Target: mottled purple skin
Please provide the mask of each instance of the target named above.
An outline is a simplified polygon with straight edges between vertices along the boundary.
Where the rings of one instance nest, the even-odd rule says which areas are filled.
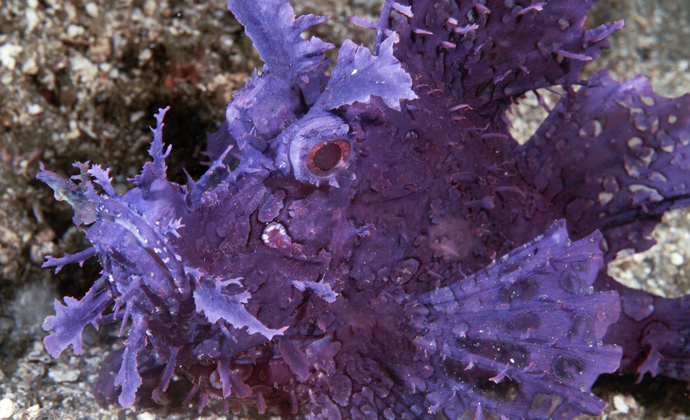
[[[74,183],[44,169],[38,176],[75,208],[75,224],[84,224],[93,247],[75,255],[46,261],[46,266],[60,267],[98,255],[104,274],[80,302],[68,297],[44,323],[46,349],[55,357],[70,345],[80,354],[83,327],[117,321],[130,328],[124,350],[109,357],[95,390],[100,404],[133,405],[148,382],[158,401],[176,370],[190,378],[194,386],[185,404],[198,392],[201,411],[211,398],[257,406],[260,411],[319,419],[436,418],[441,412],[448,418],[569,418],[600,413],[605,404],[589,392],[598,375],[619,369],[690,379],[686,334],[690,325],[690,299],[659,299],[614,283],[602,268],[623,247],[641,251],[653,244],[648,234],[666,210],[688,205],[690,124],[689,97],[667,99],[656,96],[643,78],[617,83],[602,72],[586,82],[576,79],[583,62],[597,57],[620,22],[586,31],[581,27],[592,1],[554,0],[546,3],[413,1],[411,7],[387,1],[377,28],[375,54],[346,40],[329,78],[324,75],[330,43],[299,37],[304,30],[326,19],[309,15],[296,20],[287,0],[256,2],[231,0],[229,5],[267,64],[231,101],[222,130],[209,137],[210,168],[202,178],[182,186],[167,181],[162,135],[165,110],[159,111],[150,153],[153,159],[133,181],[135,188],[120,197],[102,167],[77,164],[82,173]],[[520,147],[510,136],[504,115],[509,105],[527,91],[555,85],[565,85],[567,94],[528,143]],[[228,163],[237,158],[239,165],[230,172]]]

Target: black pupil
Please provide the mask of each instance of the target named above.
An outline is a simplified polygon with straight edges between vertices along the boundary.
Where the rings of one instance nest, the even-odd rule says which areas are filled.
[[[334,142],[330,142],[319,148],[313,156],[312,162],[314,166],[324,171],[327,171],[335,167],[340,161],[342,152],[340,146]]]

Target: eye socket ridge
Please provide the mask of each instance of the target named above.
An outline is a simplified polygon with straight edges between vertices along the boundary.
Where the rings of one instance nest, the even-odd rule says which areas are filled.
[[[323,141],[312,146],[307,155],[305,164],[308,170],[313,174],[320,177],[326,177],[340,170],[347,164],[351,151],[351,145],[349,141],[345,139],[334,139],[332,140]]]

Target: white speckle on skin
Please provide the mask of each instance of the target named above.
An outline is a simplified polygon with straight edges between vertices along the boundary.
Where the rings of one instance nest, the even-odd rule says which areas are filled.
[[[613,200],[614,194],[609,192],[600,192],[598,196],[601,205],[604,206],[608,204]]]
[[[276,245],[272,239],[272,233],[277,230],[277,235],[281,238],[289,238],[287,234],[286,230],[283,225],[279,223],[273,222],[267,226],[262,234],[262,239],[265,244],[271,247],[276,247]]]
[[[302,253],[301,246],[297,244],[293,244],[291,238],[282,224],[275,222],[271,222],[264,230],[261,237],[264,244],[271,248],[284,250],[289,252]]]

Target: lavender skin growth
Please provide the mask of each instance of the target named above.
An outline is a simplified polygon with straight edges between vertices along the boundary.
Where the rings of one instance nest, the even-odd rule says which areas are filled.
[[[128,338],[123,349],[109,357],[94,391],[100,404],[129,406],[141,399],[154,371],[152,399],[159,400],[176,372],[193,382],[185,406],[195,399],[201,412],[210,399],[258,407],[258,412],[317,419],[434,419],[441,413],[448,418],[563,419],[600,414],[605,404],[589,391],[598,375],[618,370],[690,379],[690,298],[664,299],[617,284],[603,269],[622,248],[642,251],[654,244],[649,235],[666,211],[690,205],[690,96],[670,99],[657,96],[642,76],[618,83],[602,71],[587,81],[578,78],[580,68],[609,45],[606,37],[623,26],[622,20],[585,31],[583,24],[592,0],[386,1],[378,24],[352,17],[352,23],[377,31],[373,52],[346,39],[329,77],[324,74],[330,63],[325,54],[333,45],[299,35],[328,18],[311,15],[295,18],[288,0],[230,0],[228,7],[245,29],[267,66],[232,98],[221,130],[208,138],[209,171],[182,186],[167,180],[165,159],[171,149],[162,142],[165,109],[158,110],[150,151],[152,159],[132,181],[134,188],[120,196],[112,187],[107,168],[76,163],[82,174],[67,180],[43,168],[37,176],[75,209],[74,224],[87,226],[92,247],[74,255],[48,259],[44,266],[57,268],[98,256],[103,274],[81,301],[67,297],[44,322],[46,350],[56,358],[71,344],[75,353],[82,352],[82,330],[117,321]],[[565,95],[529,141],[522,146],[511,138],[505,113],[526,92],[557,85],[564,87]]]

